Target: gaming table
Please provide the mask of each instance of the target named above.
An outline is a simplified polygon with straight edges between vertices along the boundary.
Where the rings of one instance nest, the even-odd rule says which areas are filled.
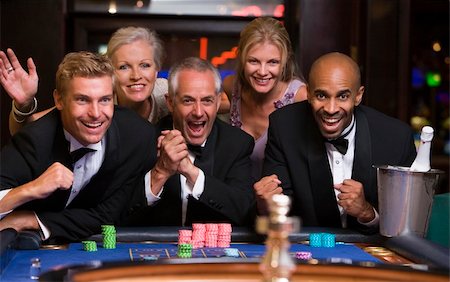
[[[89,238],[98,242],[98,250],[94,252],[84,251],[81,243],[52,246],[41,245],[39,237],[35,232],[24,232],[17,234],[10,230],[3,230],[0,236],[2,271],[0,281],[30,281],[30,259],[37,257],[41,262],[41,273],[39,281],[141,281],[150,279],[172,281],[261,281],[262,277],[258,267],[265,250],[264,237],[247,228],[233,228],[231,247],[239,249],[239,257],[227,257],[221,248],[207,248],[194,250],[192,258],[182,259],[176,256],[178,227],[121,228],[117,227],[117,249],[109,250],[101,248],[101,235],[96,235]],[[350,281],[421,281],[449,281],[449,249],[414,236],[402,236],[394,238],[386,238],[379,235],[365,235],[342,229],[305,228],[299,233],[292,234],[289,238],[291,243],[290,253],[301,251],[311,251],[313,256],[312,260],[304,261],[293,259],[297,265],[291,281]],[[336,235],[336,247],[330,248],[318,247],[310,247],[307,240],[310,233],[330,232]]]

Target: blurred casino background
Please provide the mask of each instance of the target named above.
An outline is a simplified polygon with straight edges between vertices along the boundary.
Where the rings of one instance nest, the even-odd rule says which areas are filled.
[[[439,192],[450,192],[448,178],[450,149],[449,132],[450,123],[449,112],[449,1],[445,0],[123,0],[1,0],[0,5],[0,49],[13,48],[24,67],[26,58],[33,57],[40,77],[38,96],[40,111],[53,105],[52,94],[56,67],[66,52],[84,50],[104,52],[110,35],[117,28],[130,25],[147,26],[156,30],[163,39],[167,56],[160,76],[166,76],[168,69],[173,62],[188,56],[198,56],[209,60],[218,67],[224,77],[234,71],[235,58],[234,49],[237,45],[240,29],[257,16],[272,16],[283,21],[290,35],[299,65],[306,77],[312,62],[324,52],[339,51],[352,56],[361,67],[363,83],[367,86],[363,103],[409,123],[418,133],[423,125],[432,125],[436,131],[432,151],[432,167],[447,171]],[[5,144],[10,138],[7,126],[11,100],[0,87],[1,123],[1,145]]]

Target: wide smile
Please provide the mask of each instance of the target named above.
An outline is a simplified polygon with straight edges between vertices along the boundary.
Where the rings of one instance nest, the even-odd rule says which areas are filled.
[[[103,124],[103,122],[82,122],[83,125],[89,129],[96,129],[102,126]]]
[[[322,120],[325,125],[329,126],[333,126],[337,125],[340,121],[342,119],[338,118],[330,118],[322,117]]]
[[[202,133],[202,131],[205,127],[206,123],[206,121],[191,121],[187,123],[188,127],[190,130],[194,135],[198,135]]]
[[[132,84],[134,85],[130,85],[126,87],[128,88],[132,91],[138,92],[143,90],[144,89],[146,85],[144,84]]]
[[[270,83],[271,78],[261,78],[253,77],[254,80],[256,84],[261,86],[265,86]]]

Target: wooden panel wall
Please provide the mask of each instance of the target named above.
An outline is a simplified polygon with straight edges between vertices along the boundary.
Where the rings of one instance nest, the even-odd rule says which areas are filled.
[[[39,78],[39,88],[37,97],[39,101],[39,105],[38,110],[42,110],[54,105],[52,95],[54,87],[54,78],[56,71],[58,65],[65,53],[65,0],[47,0],[43,1],[27,0],[15,0],[13,1],[0,1],[0,49],[5,51],[8,48],[12,48],[15,52],[23,66],[26,70],[26,58],[32,57],[37,67]],[[0,86],[1,126],[1,144],[2,146],[9,140],[8,117],[11,107],[11,99]]]

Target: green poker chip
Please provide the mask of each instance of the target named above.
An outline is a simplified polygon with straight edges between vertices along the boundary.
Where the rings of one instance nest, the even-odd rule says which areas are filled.
[[[95,241],[82,241],[83,249],[83,250],[88,251],[97,251],[97,245]]]

